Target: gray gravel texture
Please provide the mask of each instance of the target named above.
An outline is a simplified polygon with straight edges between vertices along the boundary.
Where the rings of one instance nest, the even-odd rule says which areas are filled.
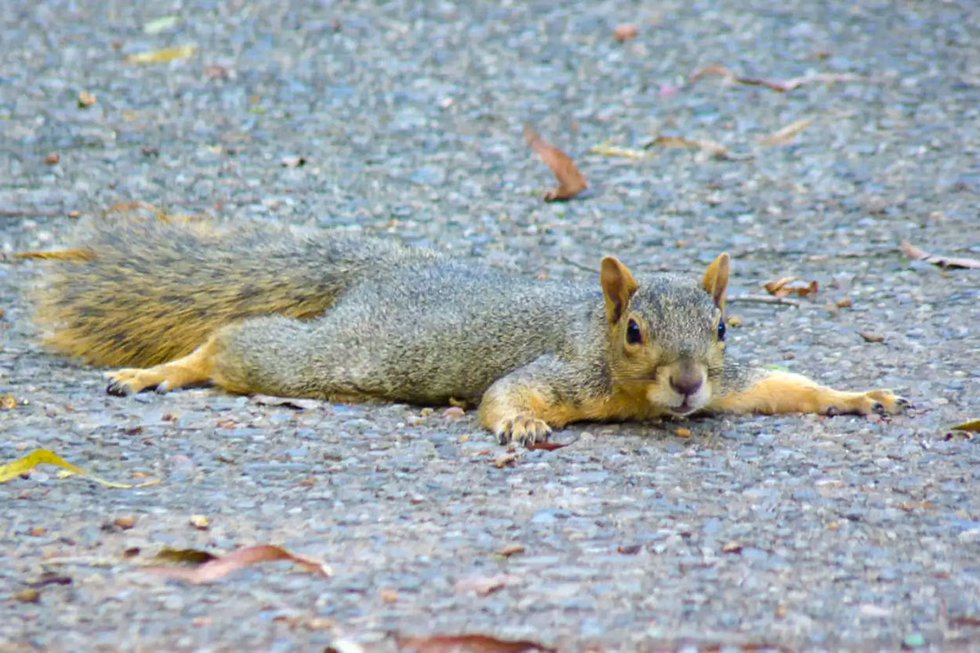
[[[0,651],[316,650],[342,637],[376,650],[395,650],[394,635],[471,633],[529,639],[568,651],[739,648],[980,650],[980,454],[977,440],[947,434],[950,425],[978,416],[980,273],[911,262],[897,249],[901,239],[947,255],[980,256],[980,5],[974,2],[713,2],[351,3],[191,0],[173,3],[14,0],[0,3],[0,240],[4,253],[62,245],[73,224],[66,212],[94,215],[120,201],[143,200],[175,211],[385,234],[538,275],[583,279],[605,253],[615,253],[639,271],[696,271],[725,249],[734,257],[733,295],[759,295],[762,282],[787,274],[820,282],[818,298],[793,307],[735,301],[730,351],[850,388],[891,387],[911,397],[917,409],[898,418],[720,417],[659,424],[581,425],[555,435],[567,448],[524,453],[502,470],[492,463],[501,450],[468,413],[462,418],[403,405],[317,405],[301,411],[207,390],[122,398],[105,396],[100,372],[42,352],[21,290],[33,281],[40,263],[0,264],[0,389],[23,403],[0,414],[0,461],[45,447],[112,480],[160,479],[157,486],[122,491],[59,476],[51,466],[0,487]],[[203,587],[162,579],[140,570],[162,547],[192,547],[218,553],[272,542],[333,565],[334,578],[314,578],[280,563],[256,567]],[[522,141],[525,120],[576,158],[593,185],[590,198],[547,205],[539,196],[553,181]],[[643,160],[588,153],[598,143],[640,149],[657,134],[714,139],[730,148],[734,161],[663,149]],[[787,79],[818,72],[858,74],[856,82],[807,84],[786,93],[709,78],[687,86],[692,71],[717,62],[747,76]],[[200,48],[190,59],[155,65],[126,64],[128,54],[186,44]],[[789,145],[764,147],[759,138],[806,117],[814,122]],[[620,22],[638,25],[638,39],[618,44],[611,32]],[[485,595],[467,588],[497,576],[502,587]],[[177,23],[154,34],[152,20],[171,14]],[[508,558],[496,552],[512,542],[526,549]],[[208,516],[210,529],[192,527],[191,514]],[[94,93],[95,105],[79,107],[80,91]],[[859,330],[884,336],[884,343],[864,342]],[[126,515],[136,519],[130,530],[112,524]]]

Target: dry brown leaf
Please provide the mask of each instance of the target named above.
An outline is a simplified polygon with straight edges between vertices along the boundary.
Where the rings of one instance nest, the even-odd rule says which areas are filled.
[[[532,641],[504,640],[491,636],[475,634],[465,634],[461,635],[437,635],[413,637],[395,637],[400,651],[413,651],[417,653],[553,653],[557,650],[548,648]]]
[[[691,437],[692,433],[690,429],[683,427],[677,427],[675,430],[675,435],[678,437],[687,438]]]
[[[131,529],[135,526],[136,522],[136,518],[132,515],[126,515],[115,518],[112,523],[117,527],[123,530],[127,530]]]
[[[968,258],[944,257],[944,256],[930,254],[906,241],[902,241],[901,248],[904,253],[911,258],[917,260],[922,260],[941,267],[951,268],[980,269],[980,260],[976,259]]]
[[[44,160],[45,164],[50,165],[56,165],[60,163],[60,154],[57,152],[52,152],[46,155]]]
[[[550,441],[543,441],[541,442],[536,442],[528,444],[526,448],[531,451],[536,450],[552,451],[569,446],[570,443],[561,443]]]
[[[524,130],[525,141],[541,159],[552,171],[558,181],[558,187],[545,193],[544,200],[549,202],[568,200],[583,192],[588,186],[587,180],[567,154],[547,142],[529,125],[525,125]]]
[[[518,543],[512,543],[505,545],[496,551],[497,554],[506,557],[525,552],[525,545]]]
[[[885,341],[885,336],[883,335],[868,331],[858,331],[858,333],[866,342],[873,343],[881,343]]]
[[[195,528],[201,530],[205,530],[209,529],[210,525],[210,521],[208,517],[204,515],[198,514],[192,514],[189,519],[189,523]]]
[[[786,126],[760,139],[760,143],[767,146],[785,145],[793,142],[795,138],[812,124],[813,120],[810,118],[805,118],[793,122]]]
[[[521,578],[515,575],[509,574],[497,574],[492,576],[485,576],[465,578],[457,582],[454,587],[455,591],[459,593],[467,593],[472,592],[482,596],[488,595],[507,586],[516,584],[520,582]]]
[[[648,147],[655,146],[667,148],[677,148],[694,150],[698,150],[711,157],[721,159],[730,159],[731,155],[727,147],[711,140],[705,139],[691,139],[683,137],[673,136],[664,136],[662,135],[657,137],[646,146]]]
[[[633,24],[622,24],[615,27],[613,31],[614,38],[621,43],[634,39],[638,36],[639,30],[637,26]]]
[[[818,281],[805,282],[799,281],[793,276],[787,276],[763,284],[763,286],[768,293],[778,298],[782,298],[791,295],[797,295],[803,297],[816,294],[819,289]]]
[[[78,95],[77,101],[80,108],[86,108],[94,105],[97,101],[96,96],[90,92],[86,91],[81,91]]]
[[[256,545],[239,549],[224,556],[214,558],[194,568],[176,567],[146,567],[145,570],[156,574],[197,584],[206,583],[220,579],[233,572],[262,562],[281,561],[289,561],[299,565],[304,571],[327,578],[333,573],[329,566],[318,561],[298,556],[278,546],[270,545]]]

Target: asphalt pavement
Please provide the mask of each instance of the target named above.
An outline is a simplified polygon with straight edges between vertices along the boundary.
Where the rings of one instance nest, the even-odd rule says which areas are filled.
[[[176,3],[11,0],[0,9],[0,464],[44,448],[108,480],[147,486],[122,490],[60,475],[49,465],[0,486],[0,651],[188,651],[397,650],[399,637],[480,634],[565,650],[980,650],[980,441],[950,427],[980,416],[980,270],[944,268],[901,252],[903,239],[931,254],[980,259],[980,5],[971,1],[751,2],[301,2],[192,0]],[[106,396],[101,371],[45,353],[30,318],[29,290],[44,262],[13,259],[15,252],[63,247],[79,219],[97,220],[110,206],[138,200],[174,212],[384,235],[542,277],[589,279],[605,254],[615,254],[639,274],[667,270],[695,274],[723,250],[733,255],[731,355],[798,371],[843,388],[890,387],[912,399],[916,409],[897,417],[716,417],[648,424],[578,424],[554,435],[567,448],[506,454],[467,412],[388,404],[350,405],[234,397],[210,389],[123,398]],[[333,576],[314,575],[282,562],[254,566],[202,585],[147,572],[166,548],[222,553],[269,543],[330,565]],[[522,140],[525,122],[574,157],[591,184],[587,197],[563,204],[541,200],[555,180]],[[762,284],[789,275],[818,293],[770,304]]]

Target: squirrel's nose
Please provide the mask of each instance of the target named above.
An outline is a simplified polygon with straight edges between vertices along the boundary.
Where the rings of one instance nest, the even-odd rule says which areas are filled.
[[[700,374],[691,372],[682,372],[677,376],[671,375],[670,380],[670,385],[674,391],[685,396],[690,396],[696,393],[701,387],[703,382]]]

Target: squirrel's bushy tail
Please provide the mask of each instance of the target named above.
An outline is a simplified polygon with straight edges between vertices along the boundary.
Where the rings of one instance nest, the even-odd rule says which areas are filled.
[[[107,219],[84,227],[74,250],[87,255],[46,262],[51,268],[44,273],[36,295],[38,323],[46,330],[45,342],[51,349],[104,366],[150,366],[190,353],[220,326],[245,318],[277,314],[305,320],[320,315],[367,269],[434,255],[430,252],[412,250],[384,241],[335,234],[321,240],[298,236],[284,228],[240,226],[222,230],[210,221],[176,221],[164,219]]]

